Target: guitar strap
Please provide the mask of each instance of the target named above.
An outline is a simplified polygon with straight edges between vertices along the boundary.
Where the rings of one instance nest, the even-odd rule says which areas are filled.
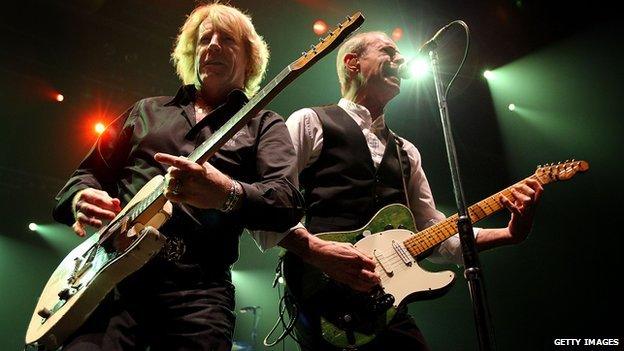
[[[391,135],[394,137],[395,141],[395,145],[399,162],[401,172],[401,176],[404,194],[407,207],[411,209],[409,198],[407,190],[405,170],[402,157],[401,147],[403,143],[395,133],[389,129],[388,129]]]

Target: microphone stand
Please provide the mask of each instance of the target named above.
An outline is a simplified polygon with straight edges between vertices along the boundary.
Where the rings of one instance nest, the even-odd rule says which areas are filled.
[[[257,350],[257,331],[259,322],[259,318],[260,308],[258,305],[258,308],[254,308],[253,311],[253,319],[254,317],[253,323],[253,327],[251,335],[252,339],[253,350]]]
[[[431,41],[428,46],[431,70],[433,75],[447,153],[458,211],[458,229],[462,250],[464,266],[464,276],[467,280],[473,307],[473,311],[476,324],[480,350],[494,350],[490,334],[491,330],[490,316],[485,295],[484,284],[474,237],[472,223],[467,211],[463,190],[461,185],[456,152],[451,129],[447,103],[438,65],[439,58],[436,49],[435,41]]]

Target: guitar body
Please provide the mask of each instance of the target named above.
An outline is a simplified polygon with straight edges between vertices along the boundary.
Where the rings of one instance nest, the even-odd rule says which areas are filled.
[[[292,253],[287,253],[284,259],[284,276],[289,290],[295,299],[298,309],[318,315],[322,336],[328,342],[338,347],[346,348],[361,346],[373,340],[378,332],[384,329],[394,316],[398,308],[410,300],[432,298],[445,293],[454,281],[456,275],[451,271],[429,272],[421,268],[415,258],[408,253],[402,243],[414,235],[416,230],[412,214],[408,208],[399,204],[392,204],[383,208],[362,228],[349,232],[335,232],[316,234],[324,240],[352,243],[359,250],[372,257],[377,265],[376,272],[381,278],[381,285],[370,293],[357,292],[328,278],[324,273],[315,267],[304,262]]]
[[[363,228],[349,232],[335,232],[318,234],[323,240],[351,243],[359,250],[374,258],[376,265],[375,271],[381,278],[380,285],[368,293],[357,292],[328,278],[324,273],[311,265],[305,263],[289,251],[284,258],[284,272],[288,290],[294,298],[295,306],[287,299],[290,312],[304,311],[312,323],[317,323],[324,339],[335,346],[347,349],[363,345],[373,340],[378,332],[384,329],[401,305],[412,300],[438,297],[450,288],[455,276],[452,271],[428,272],[419,266],[418,261],[437,245],[457,233],[458,214],[453,215],[417,233],[412,214],[408,208],[398,203],[383,207]],[[543,185],[572,178],[576,173],[588,171],[588,162],[572,160],[538,167],[534,174],[526,179],[534,179]],[[525,179],[469,207],[468,211],[471,221],[475,223],[504,208],[500,200],[503,195],[510,198],[514,187],[525,182]]]
[[[162,200],[163,204],[157,204],[130,223],[122,223],[126,213],[154,190],[164,179],[160,175],[147,183],[109,225],[91,236],[67,255],[53,273],[43,289],[28,327],[25,340],[27,344],[32,344],[50,349],[58,348],[67,337],[80,327],[101,301],[113,288],[126,277],[140,268],[159,252],[166,239],[155,230],[142,230],[147,226],[158,229],[169,218],[171,211],[171,204]],[[105,234],[112,234],[106,245],[99,242]]]

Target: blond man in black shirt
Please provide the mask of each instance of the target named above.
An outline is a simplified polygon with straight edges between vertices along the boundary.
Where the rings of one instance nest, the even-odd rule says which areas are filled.
[[[234,288],[231,282],[230,268],[238,256],[238,240],[243,228],[285,231],[301,217],[302,201],[296,185],[295,156],[285,124],[279,115],[263,110],[249,122],[206,163],[198,164],[185,158],[238,111],[257,90],[268,61],[268,50],[264,41],[256,32],[249,17],[233,7],[221,3],[196,7],[181,29],[172,57],[178,73],[184,84],[175,96],[146,98],[137,102],[108,127],[57,196],[58,203],[54,210],[54,219],[72,226],[77,235],[84,236],[86,226],[98,228],[116,215],[144,184],[157,175],[166,174],[167,185],[164,194],[174,205],[172,217],[159,230],[183,249],[176,256],[162,254],[118,285],[78,331],[67,340],[63,350],[117,350],[149,348],[153,350],[230,350],[234,326]]]

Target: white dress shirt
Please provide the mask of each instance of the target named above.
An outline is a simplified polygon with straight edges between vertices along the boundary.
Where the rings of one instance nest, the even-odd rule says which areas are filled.
[[[402,148],[407,154],[410,164],[410,177],[407,183],[409,206],[414,216],[417,228],[421,230],[445,219],[445,215],[436,209],[430,187],[422,167],[420,154],[413,144],[403,138],[399,137],[402,142]],[[321,153],[323,144],[323,129],[317,114],[311,108],[304,108],[293,113],[286,122],[297,156],[299,174],[305,169],[317,161]],[[385,124],[384,115],[379,116],[373,121],[368,109],[349,100],[342,98],[338,104],[360,127],[368,145],[374,165],[378,167],[384,154],[387,142],[385,134]],[[438,263],[462,263],[461,250],[459,236],[455,234],[435,248],[428,259]],[[251,232],[254,239],[263,251],[275,246],[294,229],[304,225],[300,224],[287,232],[281,233],[258,231]],[[476,236],[479,229],[474,227]]]

